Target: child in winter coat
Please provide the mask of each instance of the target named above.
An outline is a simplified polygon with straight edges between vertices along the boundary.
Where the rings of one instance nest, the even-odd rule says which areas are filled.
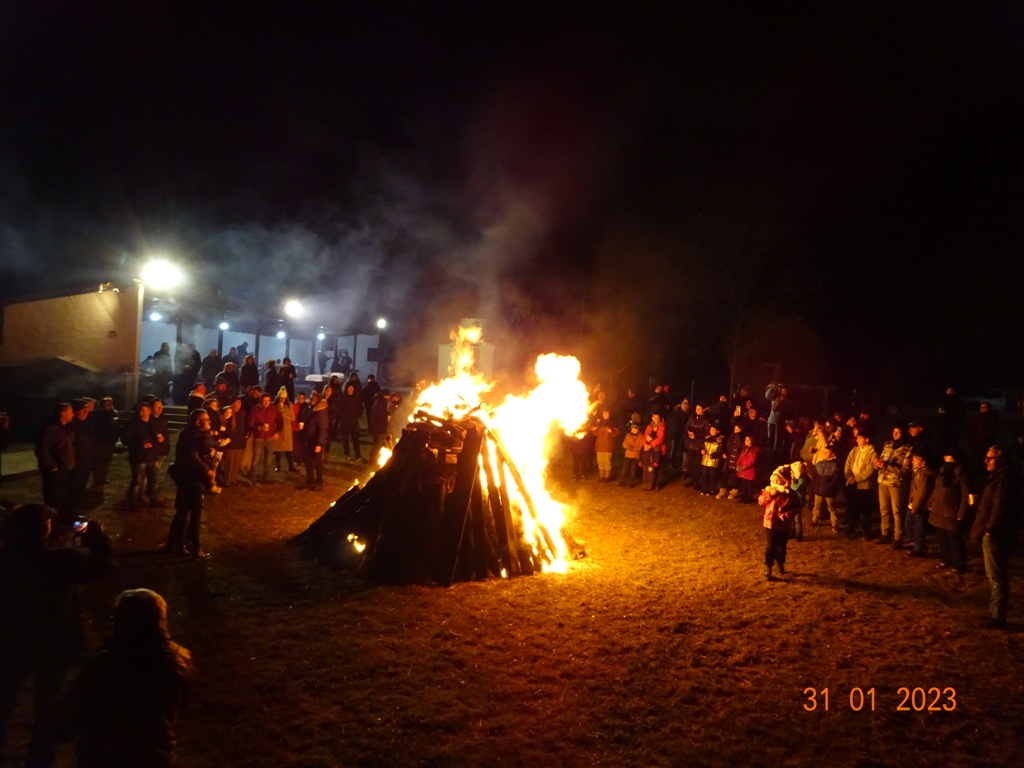
[[[737,463],[744,446],[745,439],[741,424],[734,424],[733,433],[726,438],[724,448],[725,456],[720,474],[718,499],[726,498],[728,492],[728,500],[736,500],[739,495],[739,480],[737,476]]]
[[[599,473],[599,482],[610,482],[612,470],[611,461],[615,438],[619,435],[619,428],[612,422],[610,410],[606,409],[601,412],[601,417],[594,422],[591,432],[594,437],[594,443]]]
[[[736,468],[736,473],[740,489],[740,498],[743,503],[753,503],[755,495],[756,463],[758,459],[760,450],[751,436],[747,435],[744,439],[744,445],[737,459]]]
[[[622,486],[635,487],[639,480],[640,470],[640,456],[643,440],[643,436],[640,431],[640,424],[638,420],[634,420],[629,423],[622,445],[625,450],[625,456],[619,478],[618,485]]]
[[[806,502],[806,498],[809,487],[809,480],[804,464],[799,460],[790,465],[792,479],[790,489],[797,499],[797,506],[792,515],[792,534],[799,543],[803,541],[803,521],[802,516]]]
[[[815,474],[812,483],[812,490],[814,501],[812,516],[812,524],[817,525],[822,524],[822,507],[823,501],[827,507],[830,518],[833,533],[839,534],[838,519],[836,511],[836,497],[843,481],[843,474],[836,456],[834,445],[828,444],[820,448],[818,454],[821,458],[814,465]]]
[[[925,537],[927,526],[929,500],[934,490],[935,480],[935,474],[926,464],[925,459],[921,453],[915,452],[912,457],[913,472],[906,516],[906,527],[913,544],[911,557],[926,557],[926,544]]]
[[[765,487],[758,499],[758,504],[765,508],[762,525],[766,529],[765,574],[768,581],[776,580],[772,571],[774,564],[778,565],[780,575],[785,575],[786,550],[791,524],[791,518],[798,503],[796,495],[790,489],[792,478],[790,466],[784,465],[773,472],[769,485]]]
[[[645,429],[641,445],[641,465],[643,473],[643,490],[656,490],[657,486],[659,466],[665,451],[665,425],[659,413],[652,413],[651,422]]]
[[[718,489],[719,466],[724,452],[724,440],[718,430],[718,426],[712,423],[708,428],[708,434],[703,443],[701,455],[699,483],[701,495],[714,495]]]

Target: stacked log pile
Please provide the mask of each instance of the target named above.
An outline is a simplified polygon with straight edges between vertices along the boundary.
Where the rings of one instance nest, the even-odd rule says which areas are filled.
[[[497,435],[474,415],[455,420],[437,418],[420,410],[405,429],[389,460],[365,485],[353,487],[296,539],[305,557],[359,572],[380,583],[437,583],[447,587],[455,581],[531,575],[556,559],[555,536],[562,536],[571,558],[583,557],[583,549],[564,531],[549,532],[538,520],[532,541],[527,541],[521,513],[536,517],[536,511],[527,488]],[[510,502],[510,487],[521,502]]]

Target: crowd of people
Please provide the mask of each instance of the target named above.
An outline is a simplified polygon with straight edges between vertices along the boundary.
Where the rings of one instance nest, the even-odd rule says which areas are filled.
[[[766,537],[764,573],[769,582],[784,573],[788,541],[803,541],[805,514],[813,526],[829,526],[834,535],[860,536],[921,559],[928,556],[929,540],[935,539],[940,569],[966,573],[970,540],[980,544],[985,570],[992,586],[988,626],[1005,628],[1009,595],[1008,562],[1017,542],[1024,434],[1009,445],[998,445],[998,414],[984,401],[972,415],[954,389],[948,387],[932,419],[876,423],[868,408],[855,408],[856,413],[814,417],[801,412],[784,385],[771,383],[761,399],[742,387],[732,397],[722,394],[714,404],[671,399],[668,385],[659,385],[645,400],[632,391],[613,409],[599,388],[592,393],[590,421],[570,441],[574,479],[583,481],[596,465],[598,483],[613,480],[612,458],[622,446],[618,485],[653,492],[676,480],[708,498],[763,506]]]
[[[340,442],[344,461],[376,464],[381,450],[390,446],[389,421],[400,397],[380,386],[371,373],[363,383],[355,371],[342,383],[336,375],[320,390],[295,393],[294,370],[287,358],[280,364],[268,359],[261,374],[248,354],[239,373],[230,359],[213,375],[213,365],[198,367],[204,378],[188,381],[188,424],[178,437],[172,464],[172,437],[163,398],[156,392],[135,403],[131,416],[121,418],[111,398],[85,398],[56,405],[54,416],[42,429],[36,447],[44,503],[57,511],[57,526],[69,528],[80,515],[91,477],[95,487],[103,488],[118,442],[125,447],[131,475],[125,502],[129,511],[169,505],[162,492],[163,473],[169,473],[176,486],[175,516],[164,548],[168,553],[202,558],[208,556],[199,544],[202,503],[206,493],[219,493],[234,486],[273,482],[280,473],[298,474],[305,467],[305,488],[319,492],[323,487],[323,465],[333,443]],[[373,442],[366,457],[362,453],[363,418]]]

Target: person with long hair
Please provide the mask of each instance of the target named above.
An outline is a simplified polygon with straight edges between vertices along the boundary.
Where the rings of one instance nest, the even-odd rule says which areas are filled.
[[[166,602],[159,594],[147,589],[132,589],[121,592],[115,603],[113,636],[84,665],[65,696],[60,709],[61,738],[66,741],[76,739],[75,750],[79,768],[168,768],[176,763],[176,724],[195,673],[190,652],[172,640],[168,628]]]

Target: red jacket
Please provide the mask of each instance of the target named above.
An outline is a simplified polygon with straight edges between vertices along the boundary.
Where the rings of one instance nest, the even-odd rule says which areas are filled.
[[[262,404],[256,405],[249,414],[248,425],[256,440],[273,440],[283,427],[283,420],[278,411],[276,404],[272,402],[268,407],[264,408]]]
[[[763,519],[763,527],[775,530],[788,529],[790,525],[790,519],[792,512],[798,508],[798,503],[796,495],[788,491],[778,491],[774,487],[763,491],[758,499],[758,504],[765,507],[765,511]]]
[[[656,451],[663,455],[666,453],[665,438],[665,422],[660,420],[656,428],[653,422],[647,426],[644,433],[644,446],[649,445],[651,449]]]

